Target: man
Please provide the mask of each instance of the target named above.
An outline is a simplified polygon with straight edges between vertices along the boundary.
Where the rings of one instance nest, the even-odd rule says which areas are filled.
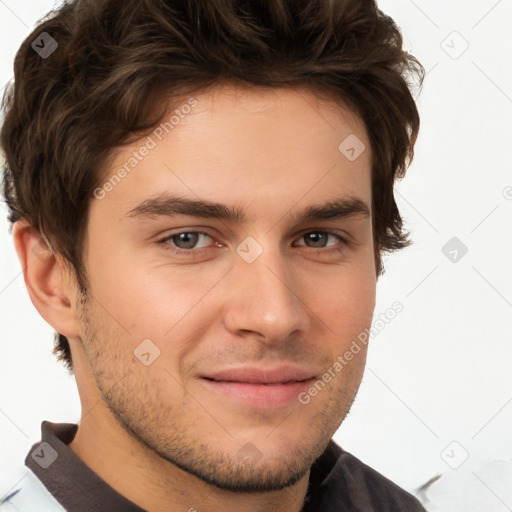
[[[65,4],[42,22],[23,44],[16,57],[14,86],[7,92],[1,142],[7,160],[4,192],[13,224],[13,237],[32,303],[56,332],[56,353],[75,375],[83,410],[79,425],[42,422],[42,436],[24,460],[32,472],[3,502],[0,510],[299,511],[423,511],[416,499],[336,445],[331,438],[351,408],[363,374],[367,345],[361,335],[371,324],[382,252],[407,245],[392,188],[410,162],[420,122],[408,82],[423,75],[420,63],[403,51],[399,29],[370,1],[288,1],[244,2],[79,0]]]

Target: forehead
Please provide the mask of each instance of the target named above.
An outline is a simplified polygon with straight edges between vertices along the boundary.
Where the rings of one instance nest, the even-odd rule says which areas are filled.
[[[280,205],[290,207],[299,201],[317,202],[329,195],[338,196],[342,195],[355,196],[370,204],[370,184],[371,150],[365,126],[359,117],[339,101],[335,101],[305,88],[246,88],[224,85],[199,94],[183,98],[164,114],[161,121],[147,137],[116,149],[111,163],[105,171],[102,185],[112,183],[100,207],[109,207],[126,212],[134,208],[141,199],[168,192],[192,198],[212,199],[228,204],[257,203],[263,207],[272,204],[269,214]]]

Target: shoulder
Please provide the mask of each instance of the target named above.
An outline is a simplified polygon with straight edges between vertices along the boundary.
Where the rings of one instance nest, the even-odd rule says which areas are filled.
[[[366,496],[373,510],[396,512],[400,511],[415,512],[424,512],[425,509],[415,497],[381,474],[361,461],[351,454],[340,449],[340,460],[345,469],[345,477],[349,486],[353,488],[355,493],[360,493]]]
[[[7,494],[0,497],[0,512],[65,512],[65,509],[57,502],[31,470],[25,467],[25,475],[21,479]]]
[[[325,512],[345,509],[360,512],[425,512],[424,508],[416,498],[381,474],[338,446],[335,442],[331,441],[321,458],[317,471],[323,473],[323,478],[310,499],[311,505]]]

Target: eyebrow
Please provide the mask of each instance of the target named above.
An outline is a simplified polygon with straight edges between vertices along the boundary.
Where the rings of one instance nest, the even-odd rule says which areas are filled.
[[[125,216],[140,219],[152,218],[159,216],[166,216],[185,215],[202,218],[222,220],[238,224],[247,223],[249,219],[245,212],[240,207],[199,199],[190,199],[172,195],[165,194],[147,199],[127,212]],[[335,198],[324,203],[311,205],[298,212],[287,214],[298,224],[310,221],[333,219],[340,219],[358,215],[370,217],[370,208],[360,199],[353,196]]]

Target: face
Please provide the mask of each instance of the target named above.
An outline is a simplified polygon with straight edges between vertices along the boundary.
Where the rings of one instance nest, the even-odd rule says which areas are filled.
[[[339,104],[321,99],[304,89],[238,90],[227,86],[184,99],[167,125],[117,152],[90,207],[85,245],[85,265],[90,287],[81,307],[80,340],[91,369],[91,381],[101,393],[117,424],[158,455],[207,482],[227,490],[278,490],[299,480],[325,448],[349,410],[360,383],[366,357],[365,346],[340,371],[336,365],[360,332],[370,326],[374,305],[376,279],[371,217],[370,144],[362,121]],[[347,153],[337,148],[349,135],[367,148],[358,156],[361,146]]]

